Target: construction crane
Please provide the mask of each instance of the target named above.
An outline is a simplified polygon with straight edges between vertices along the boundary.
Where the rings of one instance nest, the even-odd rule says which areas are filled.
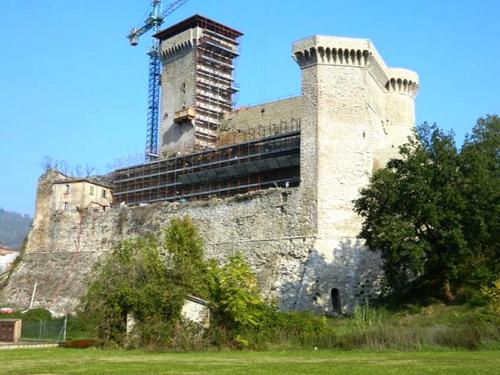
[[[145,157],[146,161],[152,161],[158,159],[158,131],[160,99],[160,86],[161,64],[159,53],[159,43],[157,39],[153,38],[152,45],[147,53],[150,57],[149,64],[148,99],[147,131],[146,138]],[[170,2],[166,8],[162,10],[162,0],[151,0],[152,10],[141,26],[132,29],[127,36],[131,46],[137,46],[140,37],[151,29],[155,35],[158,32],[166,17],[184,4],[189,0],[174,0]]]

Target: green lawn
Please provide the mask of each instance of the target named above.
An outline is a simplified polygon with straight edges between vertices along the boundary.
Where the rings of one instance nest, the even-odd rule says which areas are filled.
[[[455,374],[474,375],[500,374],[500,351],[494,351],[390,352],[345,352],[323,351],[295,351],[207,353],[153,353],[137,351],[120,351],[89,349],[85,350],[71,349],[28,349],[24,350],[0,350],[0,374],[120,374],[193,374],[346,374],[352,375],[365,374],[373,375],[382,374]]]

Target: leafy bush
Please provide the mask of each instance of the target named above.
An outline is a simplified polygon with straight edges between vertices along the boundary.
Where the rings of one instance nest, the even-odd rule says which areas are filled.
[[[207,298],[208,294],[207,285],[207,266],[204,260],[203,242],[192,220],[188,217],[182,218],[173,218],[165,231],[165,238],[164,249],[168,255],[167,267],[172,279],[176,284],[185,289],[186,293],[193,294],[201,298]]]
[[[495,313],[500,315],[500,279],[498,279],[494,282],[493,282],[491,286],[484,286],[481,288],[481,292],[487,299],[489,308]]]
[[[216,338],[213,342],[220,347],[239,349],[255,349],[260,350],[280,348],[287,349],[316,348],[331,348],[335,346],[336,337],[333,324],[336,320],[322,316],[309,312],[292,311],[288,312],[278,311],[275,307],[267,305],[263,305],[260,314],[259,326],[253,326],[251,325],[231,330],[219,329],[216,330],[214,336]]]
[[[165,346],[170,338],[173,324],[180,319],[180,312],[185,293],[183,289],[177,286],[162,259],[156,239],[149,236],[121,242],[110,254],[98,270],[97,276],[91,284],[83,301],[83,318],[87,318],[87,324],[94,336],[104,345],[127,345],[126,329],[128,316],[133,316],[135,324],[131,337],[135,338],[133,343],[149,346]]]
[[[42,308],[35,308],[37,309],[32,309],[27,311],[27,312],[21,314],[20,317],[23,321],[24,322],[44,321],[48,321],[52,320],[52,316],[50,312],[50,311],[47,310]]]
[[[209,262],[208,271],[208,282],[212,309],[214,318],[217,324],[228,329],[251,326],[255,327],[260,325],[262,316],[263,302],[259,295],[259,290],[256,277],[249,265],[240,254],[229,257],[225,265],[220,266],[214,261]]]

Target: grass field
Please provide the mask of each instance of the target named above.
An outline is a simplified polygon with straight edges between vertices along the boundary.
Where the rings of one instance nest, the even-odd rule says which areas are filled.
[[[72,349],[27,349],[25,350],[0,350],[0,374],[37,374],[41,375],[58,374],[189,374],[263,374],[338,374],[361,375],[396,374],[400,375],[411,374],[434,374],[475,375],[500,374],[500,351],[447,351],[409,352],[350,352],[316,351],[235,352],[183,353],[153,353],[137,351],[121,351],[88,349],[84,350]]]

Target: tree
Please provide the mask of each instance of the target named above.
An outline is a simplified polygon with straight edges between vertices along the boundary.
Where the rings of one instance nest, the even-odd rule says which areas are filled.
[[[206,268],[206,264],[204,260],[203,242],[194,224],[190,218],[187,216],[183,218],[178,218],[174,217],[165,231],[165,247],[171,260],[169,270],[175,283],[183,287],[187,293],[193,294],[202,298],[207,298]]]
[[[180,318],[180,313],[185,295],[184,290],[173,283],[164,263],[156,239],[151,236],[145,236],[136,239],[126,240],[117,245],[98,268],[98,272],[88,289],[86,295],[83,299],[84,315],[87,319],[87,324],[103,344],[115,343],[120,345],[125,343],[127,315],[133,316],[136,322],[135,335],[143,344],[152,345],[165,344],[169,338],[173,326]]]
[[[252,270],[241,254],[236,254],[228,258],[227,263],[221,266],[215,261],[209,262],[208,273],[208,283],[212,305],[213,315],[221,327],[231,329],[245,327],[253,327],[258,326],[261,317],[264,304],[259,295],[259,290],[256,277]]]
[[[496,116],[488,116],[478,120],[472,131],[472,134],[467,136],[461,151],[461,169],[464,175],[464,181],[462,189],[467,204],[467,214],[464,218],[464,225],[467,229],[465,235],[469,246],[472,250],[472,255],[464,265],[464,272],[476,285],[485,281],[492,282],[500,273],[500,182],[500,118]]]
[[[486,267],[483,277],[491,277],[498,265],[498,246],[494,239],[498,237],[499,188],[498,179],[498,146],[498,118],[494,116],[480,120],[460,151],[455,145],[453,133],[445,133],[435,125],[425,124],[418,128],[417,138],[400,148],[401,158],[389,161],[387,167],[376,172],[373,176],[369,186],[361,190],[360,198],[355,201],[355,209],[364,219],[360,235],[371,249],[381,253],[388,293],[403,293],[416,285],[429,287],[427,294],[436,294],[448,301],[454,300],[454,290],[470,280],[472,271],[470,265]]]

